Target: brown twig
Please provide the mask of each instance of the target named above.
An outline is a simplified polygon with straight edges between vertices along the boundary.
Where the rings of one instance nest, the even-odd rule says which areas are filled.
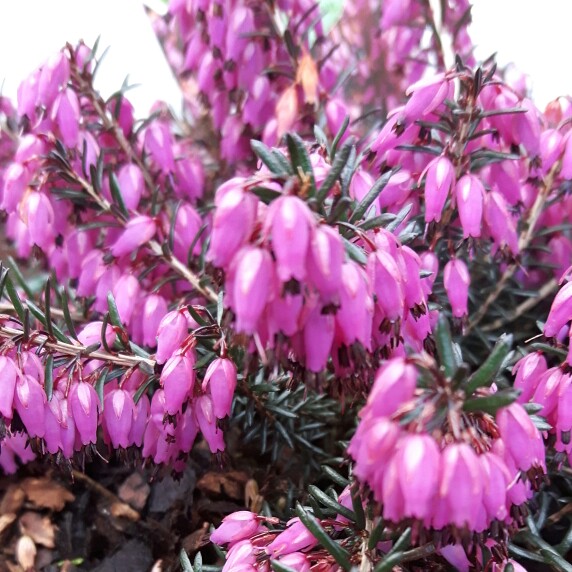
[[[53,350],[60,354],[72,356],[84,356],[93,359],[101,360],[123,366],[132,367],[138,366],[144,364],[153,369],[156,363],[153,359],[119,353],[113,354],[103,351],[98,351],[88,352],[87,347],[80,344],[77,345],[65,343],[54,339],[46,334],[38,332],[31,336],[28,343]],[[25,335],[23,330],[5,326],[0,326],[0,338],[11,339]]]

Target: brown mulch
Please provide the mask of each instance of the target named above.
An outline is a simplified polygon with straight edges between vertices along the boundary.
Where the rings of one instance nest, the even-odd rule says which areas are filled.
[[[182,475],[174,477],[166,470],[123,464],[117,461],[104,462],[100,460],[87,464],[84,471],[50,465],[38,461],[21,468],[18,474],[0,477],[0,572],[22,572],[26,571],[67,572],[86,570],[101,572],[147,572],[166,572],[180,570],[178,555],[183,547],[191,558],[200,549],[205,563],[216,563],[216,554],[208,542],[210,523],[218,524],[224,515],[244,508],[259,509],[262,501],[256,481],[243,471],[233,470],[199,448]]]

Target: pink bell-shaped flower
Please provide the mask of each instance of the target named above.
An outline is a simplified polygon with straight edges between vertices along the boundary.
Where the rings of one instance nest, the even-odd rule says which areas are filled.
[[[248,511],[237,511],[223,518],[221,525],[216,530],[211,533],[210,541],[220,545],[233,544],[251,537],[255,534],[259,527],[259,521],[258,517],[255,513]]]
[[[32,437],[43,437],[45,432],[45,413],[44,406],[46,402],[46,395],[43,388],[38,381],[29,375],[21,375],[17,378],[14,402],[15,407],[28,433]]]
[[[166,362],[179,348],[181,344],[188,334],[188,325],[187,320],[183,313],[179,310],[175,310],[166,314],[160,321],[157,331],[157,347],[156,358],[157,362],[161,364]]]
[[[182,355],[178,354],[173,356],[166,362],[161,374],[161,383],[165,392],[165,409],[171,416],[181,412],[183,405],[192,395],[195,379],[195,373],[194,369],[195,360],[192,352],[189,351]]]
[[[460,178],[456,185],[455,190],[458,211],[464,235],[464,238],[481,236],[481,225],[483,213],[483,206],[484,188],[480,180],[475,175],[467,174]]]
[[[103,416],[109,437],[114,448],[127,448],[131,443],[129,438],[133,420],[133,412],[135,407],[131,393],[122,389],[116,389],[109,392],[104,399],[104,407]]]
[[[72,385],[69,395],[69,401],[75,424],[78,434],[83,445],[87,445],[96,442],[97,438],[98,415],[99,409],[99,399],[95,390],[88,382],[79,382]]]
[[[452,259],[446,265],[444,269],[444,285],[451,305],[453,316],[457,318],[462,318],[468,314],[468,293],[470,282],[470,277],[468,269],[464,261],[460,259]]]
[[[233,288],[233,309],[236,315],[236,330],[251,334],[256,331],[258,321],[269,299],[274,272],[272,259],[269,253],[264,249],[246,245],[236,256],[236,267]]]
[[[276,258],[276,269],[278,277],[282,282],[286,282],[292,278],[301,281],[306,277],[306,256],[310,239],[311,226],[313,222],[313,215],[305,203],[296,196],[283,196],[274,201],[271,205],[267,216],[269,220],[268,224],[272,242],[272,249]]]
[[[302,550],[307,550],[316,546],[318,542],[315,538],[302,522],[297,517],[288,521],[286,529],[275,537],[273,541],[266,547],[266,552],[273,558]]]
[[[425,176],[425,189],[424,193],[425,201],[425,222],[439,221],[444,207],[450,191],[455,180],[455,171],[452,163],[447,157],[441,156],[431,161],[424,172]]]
[[[129,220],[124,230],[110,249],[114,257],[120,257],[129,254],[153,238],[156,232],[156,224],[153,219],[145,215],[140,215]]]
[[[214,414],[217,418],[221,419],[229,415],[231,410],[234,393],[237,381],[237,370],[233,361],[227,358],[217,358],[210,364],[206,371],[202,386],[203,391],[209,390],[212,397]]]
[[[551,306],[549,314],[544,326],[544,335],[548,337],[555,337],[560,331],[572,318],[572,282],[568,282],[558,292]]]

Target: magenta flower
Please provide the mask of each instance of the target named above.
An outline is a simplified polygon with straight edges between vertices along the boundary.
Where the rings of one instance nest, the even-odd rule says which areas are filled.
[[[279,198],[271,204],[267,217],[270,234],[272,241],[272,249],[276,257],[276,269],[278,277],[282,282],[286,282],[292,278],[302,281],[306,275],[306,258],[310,237],[311,228],[313,224],[313,216],[305,202],[294,196],[285,196]]]
[[[89,383],[83,382],[79,382],[72,385],[69,395],[69,401],[75,424],[81,442],[85,445],[96,442],[97,436],[98,415],[100,407],[99,403],[99,399],[95,390]]]
[[[424,193],[425,201],[425,222],[438,221],[441,219],[442,212],[450,191],[455,180],[455,170],[450,160],[444,156],[440,156],[431,161],[424,172],[425,178],[425,189]]]
[[[572,282],[568,282],[558,292],[551,306],[549,314],[544,326],[544,335],[548,337],[555,337],[560,331],[572,318]]]
[[[233,289],[233,309],[236,315],[236,330],[253,334],[256,330],[258,321],[269,299],[274,273],[273,262],[269,253],[264,249],[248,246],[240,250],[236,257],[236,265]]]
[[[231,410],[234,393],[237,381],[237,370],[233,361],[227,358],[217,358],[209,366],[206,371],[202,386],[203,392],[208,388],[212,397],[214,413],[217,418],[221,419],[229,415]]]
[[[109,437],[114,448],[126,448],[131,444],[130,437],[131,428],[133,423],[133,412],[135,407],[131,393],[122,389],[116,389],[109,392],[104,399],[104,410],[103,415]]]
[[[129,220],[126,225],[125,229],[111,248],[112,256],[119,257],[129,254],[153,238],[156,232],[156,225],[153,219],[144,215],[140,215]]]
[[[165,363],[179,348],[181,344],[188,334],[188,326],[187,319],[180,310],[175,310],[166,314],[160,321],[157,331],[157,346],[156,359],[158,363]]]
[[[475,175],[469,174],[460,178],[457,183],[455,189],[455,193],[459,215],[464,234],[464,238],[481,236],[481,224],[483,213],[483,206],[484,188],[480,180]]]
[[[468,315],[468,294],[470,282],[469,272],[465,262],[460,259],[452,259],[446,265],[444,269],[444,285],[451,305],[453,316],[457,318],[461,318]]]
[[[173,415],[181,412],[183,405],[192,395],[195,379],[195,373],[194,368],[195,360],[191,350],[182,355],[177,354],[168,359],[162,371],[160,380],[165,392],[165,410],[168,414]]]
[[[259,518],[255,513],[248,511],[237,511],[223,518],[222,523],[210,536],[211,542],[221,545],[228,544],[233,545],[242,540],[248,539],[255,534],[259,527]]]
[[[318,542],[315,538],[302,522],[297,517],[288,521],[286,530],[278,534],[275,538],[266,548],[267,553],[273,558],[299,551],[309,549],[315,546]]]
[[[32,437],[43,437],[45,433],[45,411],[44,406],[46,402],[46,395],[43,388],[38,381],[29,375],[19,375],[16,384],[14,400],[15,407],[28,433]]]
[[[0,356],[0,415],[7,420],[11,420],[13,415],[13,406],[16,384],[19,374],[16,364],[11,358],[4,356]]]

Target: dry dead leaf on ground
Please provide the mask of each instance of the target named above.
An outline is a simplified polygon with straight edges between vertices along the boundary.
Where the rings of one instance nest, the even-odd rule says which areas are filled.
[[[25,535],[20,537],[16,545],[16,560],[24,570],[30,570],[34,568],[34,564],[37,551],[33,540],[28,536]]]
[[[248,480],[248,475],[240,471],[231,471],[226,473],[210,472],[206,473],[197,483],[197,488],[206,494],[212,493],[219,494],[225,494],[230,498],[243,500],[245,487]]]
[[[21,486],[27,498],[31,503],[40,508],[45,508],[53,510],[57,512],[62,511],[66,503],[74,500],[75,496],[67,489],[53,480],[46,478],[27,478],[22,482]]]
[[[8,513],[1,516],[0,517],[0,538],[1,538],[2,533],[7,530],[16,519],[17,515],[13,513]]]
[[[18,513],[24,502],[25,498],[25,494],[20,486],[10,485],[6,490],[6,491],[0,502],[0,514]]]
[[[28,511],[23,514],[19,519],[19,523],[22,533],[32,538],[34,542],[48,548],[55,548],[55,527],[49,518],[34,512]]]

